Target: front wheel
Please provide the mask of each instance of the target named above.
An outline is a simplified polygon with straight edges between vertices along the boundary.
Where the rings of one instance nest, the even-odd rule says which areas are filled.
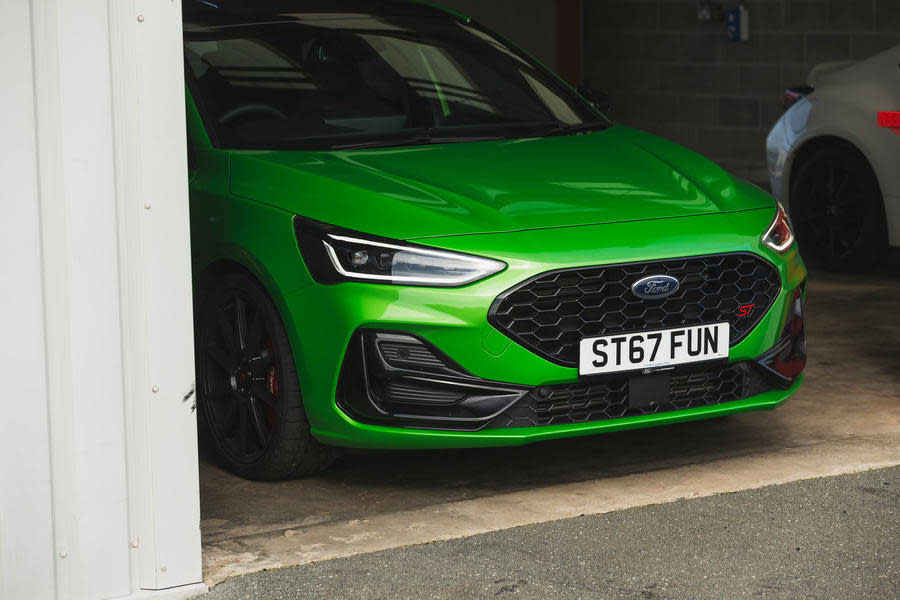
[[[250,276],[240,273],[230,273],[221,277],[206,298],[197,317],[197,356],[198,408],[200,423],[213,443],[219,458],[227,469],[242,477],[258,480],[278,480],[314,474],[328,467],[336,455],[336,450],[321,444],[312,437],[303,406],[299,380],[285,329],[276,307],[260,284]]]

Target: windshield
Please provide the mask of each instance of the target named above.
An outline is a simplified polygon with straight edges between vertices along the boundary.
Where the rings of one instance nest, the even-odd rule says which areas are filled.
[[[598,129],[609,125],[600,113],[541,66],[484,29],[451,17],[427,17],[307,13],[279,17],[278,22],[186,29],[184,44],[190,87],[217,147],[240,149],[331,149],[558,135]]]

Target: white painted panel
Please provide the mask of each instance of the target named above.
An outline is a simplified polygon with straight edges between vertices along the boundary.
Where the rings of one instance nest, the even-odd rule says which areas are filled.
[[[120,238],[126,383],[130,448],[133,541],[139,545],[135,584],[144,589],[162,589],[201,581],[199,490],[195,418],[192,393],[194,377],[190,250],[180,1],[133,2],[125,0],[110,4],[114,109],[117,157]]]
[[[0,253],[0,372],[5,387],[0,402],[4,415],[0,422],[0,438],[3,450],[0,454],[0,598],[52,599],[55,595],[53,533],[41,269],[40,217],[38,199],[30,15],[28,2],[1,0],[0,5],[0,58],[0,78],[5,89],[0,95],[0,128],[4,140],[0,148]]]
[[[2,402],[13,405],[0,427],[0,597],[37,599],[174,598],[201,591],[199,508],[195,419],[190,404],[182,399],[193,381],[193,363],[183,91],[179,3],[172,0],[148,0],[139,14],[131,0],[30,0],[0,0],[0,70],[5,86],[0,98],[0,121],[7,142],[0,147],[3,213],[1,220],[3,340],[1,353],[4,380],[15,382]],[[141,589],[167,589],[154,595]]]
[[[60,2],[58,15],[60,84],[64,195],[69,236],[63,259],[69,261],[68,272],[77,276],[69,277],[69,356],[72,372],[72,408],[74,485],[65,510],[74,510],[74,534],[78,536],[78,555],[70,557],[77,568],[70,570],[71,583],[78,598],[112,598],[130,593],[125,442],[118,274],[119,270],[109,69],[99,68],[110,63],[106,2],[87,2]]]
[[[107,7],[102,0],[76,3],[47,0],[32,2],[36,59],[35,82],[38,129],[45,289],[54,490],[53,496],[60,595],[71,598],[113,598],[131,593],[119,299],[116,205],[114,182]]]

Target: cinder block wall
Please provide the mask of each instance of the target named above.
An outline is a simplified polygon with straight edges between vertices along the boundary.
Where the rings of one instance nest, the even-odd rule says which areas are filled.
[[[486,26],[495,30],[532,54],[551,68],[555,68],[557,60],[557,20],[555,0],[436,0],[436,3],[459,11],[471,17]]]
[[[786,87],[804,83],[811,66],[823,62],[865,58],[900,43],[900,0],[746,0],[750,15],[750,41],[738,43],[727,41],[725,22],[698,23],[696,0],[585,0],[585,71],[589,86],[609,93],[613,103],[612,117],[617,121],[654,132],[698,151],[738,174],[760,183],[767,182],[764,145],[768,131],[781,114],[781,95]],[[737,1],[720,3],[727,8],[736,7]]]

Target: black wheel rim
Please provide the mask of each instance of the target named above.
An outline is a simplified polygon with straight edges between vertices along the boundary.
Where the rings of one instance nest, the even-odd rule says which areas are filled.
[[[261,456],[269,446],[280,418],[278,359],[266,327],[263,311],[242,291],[236,290],[220,297],[213,310],[213,314],[207,315],[201,349],[203,404],[204,413],[214,436],[233,459],[243,462],[253,462]]]
[[[847,258],[861,242],[865,231],[863,212],[864,194],[855,175],[839,164],[828,164],[812,170],[796,187],[795,202],[792,202],[792,219],[801,252],[814,262],[821,264],[833,264]]]

